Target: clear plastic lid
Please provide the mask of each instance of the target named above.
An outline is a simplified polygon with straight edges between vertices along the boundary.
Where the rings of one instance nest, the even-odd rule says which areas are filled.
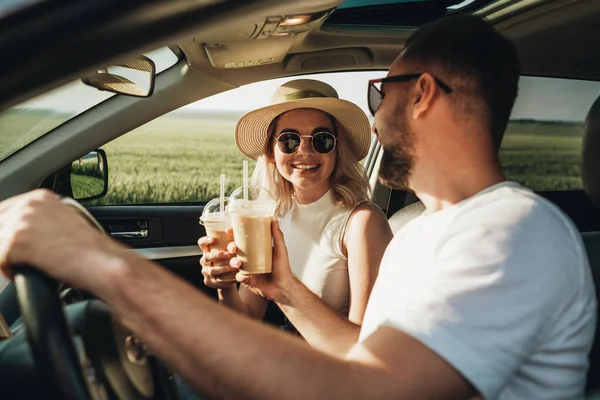
[[[248,189],[247,199],[244,199],[244,192],[243,187],[236,189],[229,198],[229,203],[228,210],[234,213],[242,212],[245,214],[259,216],[273,216],[276,207],[276,203],[274,198],[268,190],[259,186],[249,186]]]
[[[200,217],[200,223],[202,224],[208,222],[228,221],[229,217],[227,209],[229,200],[226,196],[224,202],[224,209],[222,212],[221,209],[220,198],[216,198],[211,200],[205,205],[201,216]]]

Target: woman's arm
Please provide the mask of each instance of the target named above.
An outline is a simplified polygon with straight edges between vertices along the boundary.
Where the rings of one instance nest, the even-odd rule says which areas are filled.
[[[239,289],[234,285],[230,286],[230,287],[222,289],[218,289],[218,293],[219,303],[237,311],[259,320],[264,319],[268,304],[268,300],[261,296],[254,293],[242,285]]]
[[[256,319],[263,320],[265,316],[268,305],[269,300],[259,295],[254,293],[249,289],[243,285],[240,285],[238,292],[240,296],[238,296],[249,311],[250,315]]]
[[[358,206],[351,215],[343,241],[344,251],[347,256],[350,286],[350,308],[348,317],[351,322],[361,325],[365,310],[374,284],[377,277],[381,260],[386,249],[393,236],[390,226],[383,212],[376,205],[365,203]]]

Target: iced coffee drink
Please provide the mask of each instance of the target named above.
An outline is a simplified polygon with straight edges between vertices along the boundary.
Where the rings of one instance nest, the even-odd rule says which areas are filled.
[[[220,199],[218,198],[212,200],[205,206],[201,217],[200,218],[200,223],[205,227],[206,235],[214,238],[214,242],[210,246],[211,251],[215,250],[222,251],[226,251],[228,243],[233,242],[233,236],[227,233],[227,229],[231,227],[231,221],[227,211],[221,211]],[[228,199],[225,199],[224,206],[226,208],[228,203]]]
[[[237,257],[242,261],[241,272],[249,274],[271,273],[272,269],[272,240],[271,225],[275,209],[275,203],[272,197],[266,189],[251,186],[248,191],[247,200],[243,199],[243,193],[236,193],[243,188],[238,189],[231,195],[228,209],[234,233],[234,237],[237,250]]]

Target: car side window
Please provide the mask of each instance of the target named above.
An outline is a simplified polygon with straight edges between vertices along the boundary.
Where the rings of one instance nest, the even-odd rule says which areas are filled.
[[[83,203],[98,205],[130,205],[204,202],[219,195],[219,177],[221,173],[226,174],[226,194],[230,193],[242,184],[242,161],[247,158],[240,153],[235,146],[234,135],[237,119],[246,112],[270,104],[270,97],[277,87],[292,78],[288,77],[246,85],[199,101],[164,115],[102,146],[106,153],[109,168],[108,191],[104,197]],[[302,77],[322,80],[334,86],[342,98],[358,104],[367,114],[366,93],[368,80],[386,75],[384,71],[310,75]],[[249,170],[253,170],[254,162],[250,159]],[[362,81],[364,85],[355,85]]]
[[[270,103],[270,94],[291,77],[246,85],[199,101],[164,115],[101,147],[106,151],[109,167],[108,193],[104,197],[84,203],[103,205],[170,204],[204,202],[219,195],[219,174],[226,174],[226,192],[229,193],[242,184],[242,160],[247,159],[235,148],[234,133],[237,120],[243,113]],[[521,77],[518,96],[501,146],[500,157],[506,177],[538,191],[578,190],[582,188],[580,166],[583,125],[587,111],[600,92],[600,82],[538,77]],[[304,77],[323,80],[334,86],[342,98],[355,102],[371,117],[366,105],[366,86],[369,79],[385,76],[384,71],[319,74]],[[255,164],[250,159],[250,171]]]
[[[518,182],[536,191],[578,190],[582,188],[580,165],[583,131],[586,114],[600,93],[600,82],[538,77],[520,77],[519,92],[502,144],[500,154],[501,163],[507,178]]]

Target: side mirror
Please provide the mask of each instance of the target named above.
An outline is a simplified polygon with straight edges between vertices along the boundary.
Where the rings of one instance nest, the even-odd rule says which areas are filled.
[[[108,190],[108,165],[105,151],[100,148],[85,155],[72,163],[71,168],[70,182],[74,200],[83,201],[96,199],[105,196]]]
[[[100,70],[94,74],[81,79],[84,84],[105,91],[136,97],[150,97],[154,90],[156,70],[154,62],[146,56],[141,56],[136,59]]]

